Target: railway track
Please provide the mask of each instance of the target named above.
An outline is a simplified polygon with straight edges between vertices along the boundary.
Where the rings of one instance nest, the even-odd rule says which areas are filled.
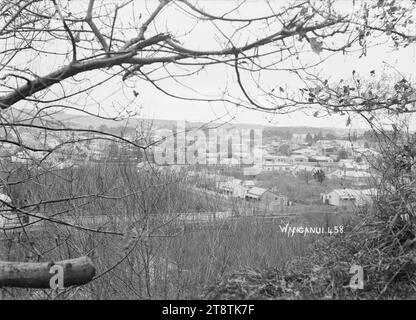
[[[234,216],[229,212],[201,212],[199,213],[194,213],[164,214],[168,218],[167,222],[172,225],[178,228],[191,229],[197,229],[214,227],[222,225],[230,225],[235,222],[249,219],[253,220],[267,220],[269,221],[295,217],[295,215],[277,215],[259,216],[253,215],[241,216]],[[57,218],[56,224],[65,227],[77,226],[81,227],[104,230],[108,230],[115,226],[125,224],[133,223],[140,220],[138,217],[130,216],[117,216],[95,215],[90,216]],[[13,226],[6,228],[0,229],[0,239],[7,238],[12,234],[19,233],[32,233],[41,232],[47,230],[47,226],[55,223],[48,221],[38,221],[34,223],[21,226]],[[158,215],[163,216],[163,214]]]

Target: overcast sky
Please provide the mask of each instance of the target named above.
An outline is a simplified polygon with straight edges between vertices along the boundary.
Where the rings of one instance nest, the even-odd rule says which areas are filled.
[[[122,85],[121,77],[117,77],[111,81],[95,89],[91,95],[84,95],[77,102],[86,104],[90,110],[97,110],[97,106],[111,114],[114,106],[122,109],[133,97],[133,89],[140,94],[134,101],[134,106],[141,106],[141,116],[147,118],[182,120],[204,122],[220,119],[218,121],[285,126],[301,126],[345,127],[346,118],[337,116],[317,118],[303,112],[297,112],[287,115],[271,115],[260,112],[238,108],[225,104],[212,104],[183,101],[169,97],[156,90],[148,83],[142,81],[128,82],[128,87]],[[383,73],[399,77],[401,73],[411,78],[415,68],[415,45],[397,51],[393,50],[390,45],[382,44],[369,49],[366,57],[358,58],[361,52],[350,53],[344,56],[340,53],[333,55],[315,69],[324,77],[336,81],[350,78],[353,69],[364,78],[369,78],[370,70],[375,70],[377,77],[383,77]],[[195,24],[195,19],[174,6],[168,6],[149,28],[148,35],[152,35],[156,31],[170,31],[173,35],[178,37],[184,46],[193,49],[218,48],[218,42],[224,41],[215,26],[209,22]],[[168,81],[163,87],[169,91],[189,96],[195,91],[208,96],[214,96],[223,91],[225,83],[233,94],[243,96],[237,85],[233,70],[220,65],[208,69],[189,79],[184,79],[184,84],[192,89]],[[121,11],[118,19],[126,24],[141,13],[144,20],[159,2],[156,0],[135,0],[133,9]],[[299,86],[299,82],[285,71],[263,73],[262,82],[267,87],[281,86],[289,89]],[[265,1],[249,1],[239,10],[242,17],[262,16],[270,13]],[[198,1],[198,5],[213,14],[220,14],[232,7],[234,1],[207,0]],[[45,74],[45,70],[59,67],[65,62],[58,58],[45,57],[32,61],[40,74]],[[328,52],[319,56],[309,49],[301,58],[306,62],[312,62],[328,56]],[[102,79],[102,71],[89,72],[88,79],[95,81]],[[231,25],[221,24],[221,31],[229,35],[235,31]],[[58,52],[68,52],[70,46],[62,47],[62,43],[53,48]],[[351,9],[352,1],[338,1],[347,10]],[[281,1],[270,1],[276,9],[285,2]],[[79,7],[86,6],[87,1],[72,1]],[[353,126],[361,126],[364,124],[358,120],[353,120]],[[289,67],[294,61],[287,61],[281,67]],[[190,34],[182,35],[193,26],[194,28]],[[252,85],[247,88],[252,92],[256,89]],[[247,38],[253,39],[253,34],[247,34]]]
[[[298,112],[288,115],[270,115],[250,110],[233,107],[229,105],[212,105],[176,100],[158,93],[138,82],[135,88],[141,93],[139,102],[143,107],[142,116],[154,118],[196,121],[208,121],[218,118],[242,123],[273,124],[284,126],[296,126],[300,125],[345,127],[346,119],[338,116],[315,118],[311,116],[313,111],[308,114]],[[349,78],[352,70],[355,70],[365,78],[369,76],[371,70],[376,70],[376,77],[382,77],[383,72],[397,77],[399,71],[410,77],[416,68],[415,45],[396,51],[389,45],[381,44],[369,49],[366,57],[359,58],[361,52],[352,53],[347,55],[335,54],[316,70],[332,79]],[[193,78],[189,84],[196,91],[209,94],[219,92],[225,76],[235,80],[235,75],[229,70],[225,72],[223,66],[200,74],[197,79]],[[217,46],[218,31],[209,23],[199,24],[192,34],[184,39],[186,46],[195,49],[203,49]],[[194,23],[193,19],[186,19],[181,12],[167,8],[157,21],[156,26],[159,30],[164,27],[179,33]],[[247,17],[261,16],[270,12],[265,1],[249,1],[240,11],[242,16]],[[220,14],[232,6],[232,1],[209,0],[197,2],[202,7],[214,14]],[[290,76],[285,72],[268,73],[265,77],[271,82],[279,83],[283,86],[291,87]],[[151,7],[157,5],[155,1],[143,1],[138,4],[137,10],[143,11],[146,4]],[[305,60],[316,61],[321,58],[309,50]],[[340,1],[340,5],[346,10],[351,9],[352,1]],[[224,25],[221,31],[233,33],[228,26]],[[354,120],[353,125],[359,126],[364,125],[360,120]],[[274,1],[273,5],[278,7],[285,1]],[[117,93],[111,97],[117,97]],[[238,89],[236,91],[242,96]]]

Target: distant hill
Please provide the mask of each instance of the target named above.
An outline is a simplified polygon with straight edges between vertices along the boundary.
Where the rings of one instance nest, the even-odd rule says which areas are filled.
[[[177,120],[159,119],[147,119],[133,118],[129,119],[126,127],[126,121],[117,121],[99,118],[87,115],[79,115],[67,113],[62,111],[49,116],[52,121],[58,121],[67,126],[71,126],[85,129],[90,128],[97,129],[103,126],[105,126],[112,131],[117,128],[122,128],[133,129],[140,126],[144,121],[147,125],[152,124],[153,129],[166,128],[176,128]],[[186,122],[187,127],[200,128],[213,128],[217,127],[226,128],[230,128],[263,129],[264,136],[272,136],[276,133],[287,132],[291,134],[318,134],[320,131],[324,136],[328,133],[339,135],[346,135],[351,130],[348,128],[315,127],[303,126],[271,126],[254,124],[238,123],[194,122]],[[13,110],[14,117],[20,118],[27,117],[35,112],[23,109],[23,113],[17,110]],[[361,134],[365,129],[361,129],[356,131]],[[38,120],[34,123],[38,124]]]
[[[314,127],[302,126],[296,126],[292,127],[286,126],[272,126],[243,123],[227,123],[205,122],[198,122],[186,121],[186,126],[197,128],[213,128],[217,127],[226,128],[233,128],[262,129],[268,131],[287,131],[293,134],[308,134],[306,133],[316,134],[321,131],[324,135],[328,133],[337,134],[344,134],[350,132],[349,128]],[[121,122],[95,118],[90,116],[63,114],[62,113],[56,118],[63,122],[71,123],[71,124],[84,127],[92,126],[96,129],[102,125],[109,127],[117,127],[124,126],[126,122]],[[176,127],[177,122],[176,120],[162,119],[132,119],[134,118],[128,120],[128,126],[133,128],[139,126],[142,121],[152,123],[154,128],[171,128]]]

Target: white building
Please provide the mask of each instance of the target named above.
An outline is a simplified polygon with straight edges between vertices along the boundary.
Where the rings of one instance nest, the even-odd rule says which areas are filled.
[[[246,194],[247,190],[247,187],[243,185],[243,181],[239,179],[230,179],[230,180],[218,182],[217,187],[220,193],[225,195],[243,199],[245,199]]]
[[[324,163],[332,163],[333,161],[334,160],[330,157],[326,156],[313,156],[315,157],[311,157],[317,162]]]
[[[285,172],[289,172],[291,171],[293,166],[292,164],[284,163],[271,163],[269,164],[263,164],[263,170],[266,171],[274,171]]]
[[[372,203],[373,199],[377,194],[377,190],[375,189],[358,190],[354,189],[336,189],[326,194],[323,194],[322,197],[323,203],[334,206],[348,208],[352,208],[367,205]]]
[[[297,154],[294,154],[289,157],[291,158],[293,162],[298,163],[302,163],[310,161],[308,160],[310,159],[306,156]]]
[[[307,135],[308,134],[299,134],[293,133],[292,136],[292,141],[295,142],[303,142],[305,139]]]
[[[352,170],[360,170],[364,171],[369,169],[370,167],[371,166],[367,163],[357,163],[355,160],[351,159],[341,159],[340,161],[339,159],[338,165],[341,169]]]
[[[255,166],[248,167],[244,167],[243,170],[243,175],[246,176],[256,176],[261,173],[262,169],[262,167],[260,166],[255,165]]]
[[[369,183],[372,177],[372,175],[368,172],[364,171],[350,170],[337,170],[327,175],[328,178],[335,178],[347,180],[351,181],[354,183],[358,185],[365,185]]]
[[[318,151],[312,148],[302,148],[304,149],[300,149],[292,151],[292,154],[297,155],[302,155],[306,157],[318,156]]]

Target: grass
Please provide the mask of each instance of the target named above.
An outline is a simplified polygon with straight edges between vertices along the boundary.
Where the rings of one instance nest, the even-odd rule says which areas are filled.
[[[272,223],[262,219],[242,219],[227,225],[219,225],[214,227],[189,229],[172,237],[152,237],[138,242],[124,261],[126,240],[122,237],[94,234],[49,225],[43,233],[32,239],[38,248],[51,248],[52,243],[59,244],[43,256],[42,260],[57,259],[65,259],[89,253],[97,268],[97,275],[116,265],[114,269],[82,288],[78,296],[87,296],[92,299],[189,299],[200,297],[211,284],[223,279],[236,270],[244,270],[248,268],[256,270],[266,269],[275,266],[282,266],[293,258],[305,255],[312,239],[299,236],[289,237],[279,231],[279,222]],[[20,242],[9,242],[8,254],[5,258],[9,260],[32,261],[35,257],[27,240],[22,237]],[[8,296],[9,298],[28,297],[31,291],[15,289]],[[114,230],[121,230],[125,226],[119,225]],[[62,299],[71,294],[70,290]]]
[[[204,228],[183,228],[177,221],[167,222],[175,212],[212,211],[225,209],[214,199],[197,196],[180,187],[180,183],[186,183],[184,175],[171,173],[138,172],[133,166],[99,164],[42,175],[31,172],[25,173],[36,177],[15,187],[14,192],[21,192],[26,199],[25,210],[38,209],[46,215],[57,217],[70,216],[77,218],[85,214],[96,214],[110,216],[127,215],[129,219],[116,223],[111,223],[106,230],[123,234],[123,236],[82,230],[73,227],[47,224],[42,232],[35,234],[22,234],[17,238],[0,242],[0,259],[11,261],[37,261],[60,260],[86,255],[91,257],[97,269],[97,276],[90,284],[76,288],[69,288],[57,293],[50,290],[0,289],[1,299],[190,299],[201,298],[240,299],[361,298],[374,294],[373,287],[383,291],[385,272],[378,270],[374,279],[367,278],[369,291],[355,292],[344,288],[350,279],[349,268],[354,263],[376,266],[379,258],[367,245],[366,238],[372,231],[352,232],[357,216],[334,214],[328,206],[300,207],[300,212],[293,218],[283,218],[271,221],[264,217],[248,218],[243,217],[235,221]],[[280,227],[288,222],[292,225],[327,227],[337,225],[345,225],[345,234],[336,236],[310,235],[296,235],[292,237],[280,231]],[[383,294],[388,297],[393,294],[388,287]],[[48,202],[55,199],[64,199],[60,201]]]
[[[208,299],[349,299],[364,300],[373,299],[416,299],[416,262],[414,245],[408,245],[409,241],[408,234],[397,232],[398,229],[405,230],[409,223],[397,219],[395,227],[391,228],[391,224],[368,211],[351,218],[348,224],[344,225],[345,233],[334,236],[319,237],[310,247],[307,255],[295,257],[288,260],[284,266],[275,266],[254,271],[250,268],[242,271],[233,273],[210,287],[205,296]],[[350,286],[352,266],[359,266],[363,271],[363,288],[356,289]],[[406,241],[400,241],[401,237],[405,237]]]
[[[109,216],[126,215],[130,218],[122,223],[112,224],[108,230],[125,234],[123,236],[87,231],[61,225],[47,224],[42,232],[35,234],[21,234],[19,238],[1,241],[0,259],[12,261],[42,261],[67,259],[89,254],[96,266],[98,277],[91,283],[79,288],[70,288],[57,295],[49,290],[33,290],[13,289],[1,290],[2,299],[34,298],[79,299],[189,299],[202,297],[211,284],[226,278],[234,271],[248,268],[258,270],[275,266],[282,266],[293,258],[306,255],[312,238],[298,236],[290,237],[280,232],[278,220],[272,223],[268,220],[243,218],[231,223],[205,228],[188,228],[184,230],[178,227],[176,222],[164,224],[170,212],[211,211],[224,209],[218,207],[218,202],[189,193],[179,187],[179,183],[184,181],[181,175],[170,173],[137,172],[134,167],[102,165],[85,165],[79,168],[41,175],[30,171],[24,174],[35,178],[14,187],[14,192],[23,193],[26,199],[25,210],[37,209],[47,216],[61,217],[70,216],[76,218],[86,214],[96,214]],[[142,230],[154,230],[149,237],[143,236]],[[135,238],[133,227],[141,236]],[[49,202],[54,199],[64,199],[61,201]]]

